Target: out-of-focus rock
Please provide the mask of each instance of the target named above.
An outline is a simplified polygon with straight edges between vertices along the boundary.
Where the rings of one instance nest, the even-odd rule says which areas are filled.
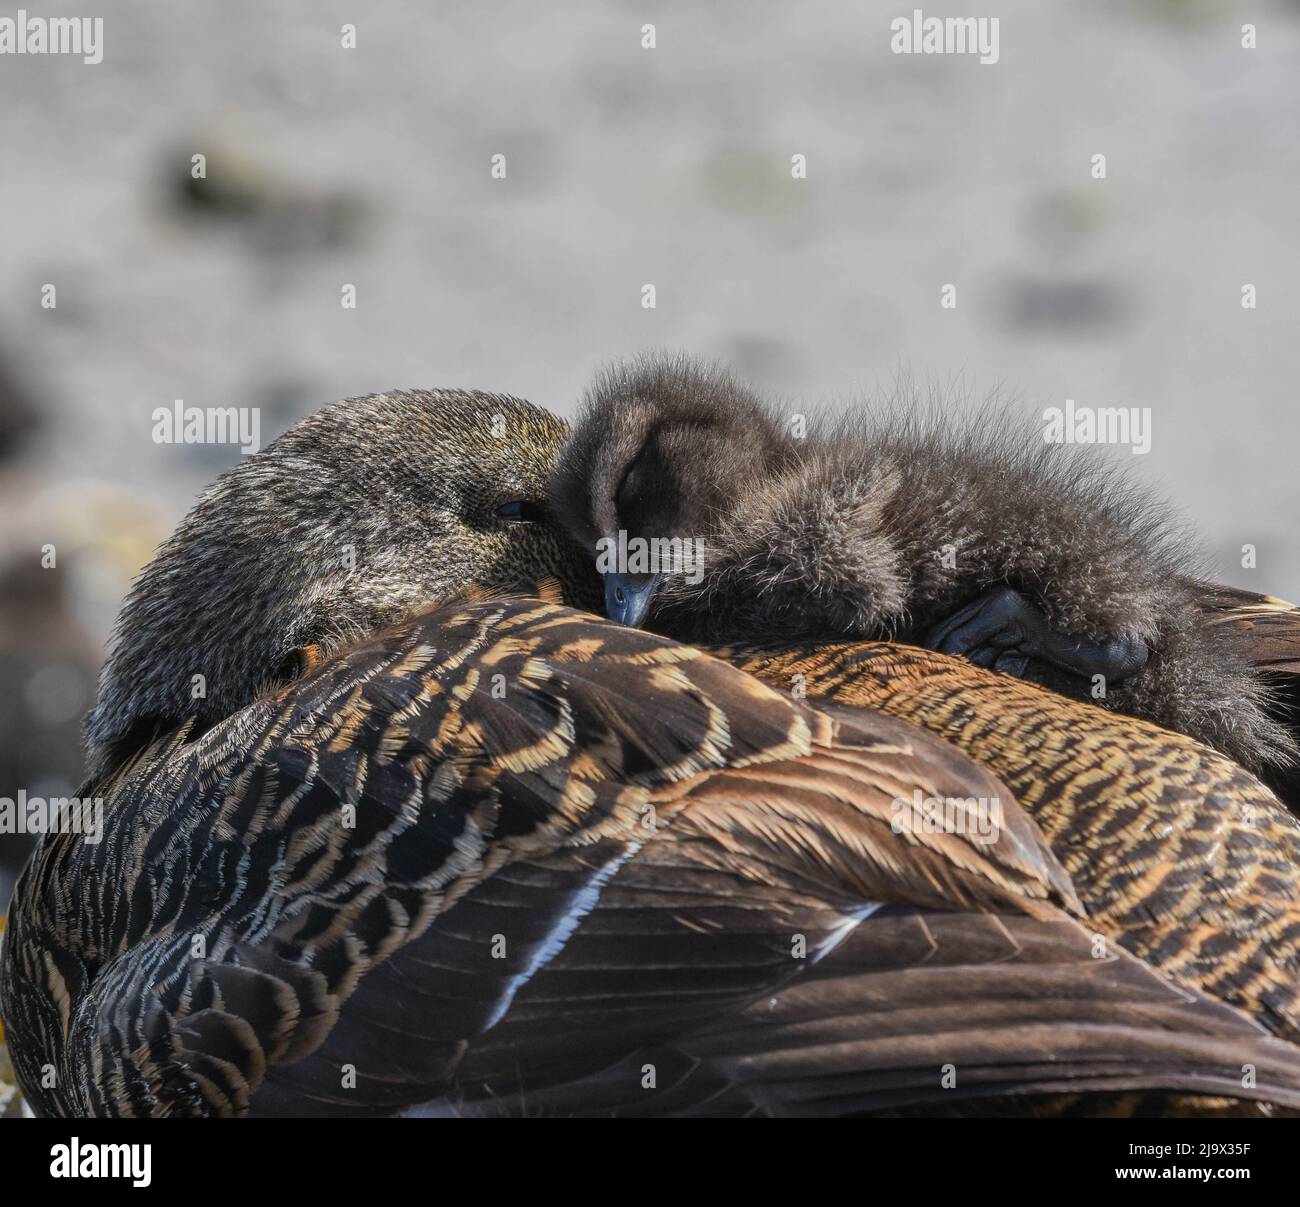
[[[252,238],[275,254],[302,252],[346,244],[355,239],[365,212],[361,198],[353,193],[320,187],[290,179],[227,145],[197,139],[194,151],[176,148],[168,155],[169,193],[180,213],[193,220],[218,222],[241,227]],[[203,174],[196,176],[193,155],[204,154]]]
[[[24,438],[40,425],[40,416],[37,408],[23,384],[19,380],[6,357],[0,353],[0,461],[5,461],[15,456]]]

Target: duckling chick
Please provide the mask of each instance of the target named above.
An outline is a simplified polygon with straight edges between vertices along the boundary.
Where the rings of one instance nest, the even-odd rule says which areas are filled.
[[[559,460],[551,489],[553,509],[587,549],[651,551],[649,570],[635,577],[601,562],[609,616],[701,644],[827,638],[896,639],[933,648],[1186,733],[1256,770],[1290,764],[1295,746],[1283,726],[1266,714],[1267,688],[1253,671],[1242,635],[1208,623],[1197,604],[1192,550],[1155,499],[1083,449],[1048,444],[1002,413],[957,420],[936,414],[855,415],[822,424],[823,432],[796,440],[762,399],[721,370],[678,359],[647,358],[609,370],[596,382]]]
[[[617,542],[619,532],[682,538],[716,530],[755,483],[772,481],[796,469],[797,451],[776,420],[744,385],[722,369],[679,358],[644,362],[627,370],[613,369],[597,384],[578,431],[565,444],[551,493],[561,521],[569,524],[582,547],[596,550],[602,541]],[[604,575],[607,614],[622,623],[640,627],[665,578],[660,571],[620,568]]]

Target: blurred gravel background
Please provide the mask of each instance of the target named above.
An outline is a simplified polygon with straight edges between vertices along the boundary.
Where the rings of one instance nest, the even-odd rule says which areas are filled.
[[[76,737],[110,621],[131,576],[202,485],[239,456],[232,447],[154,445],[150,412],[172,404],[260,407],[263,441],[332,399],[399,386],[466,386],[512,392],[567,413],[598,364],[654,344],[726,359],[768,392],[793,400],[851,399],[908,372],[958,396],[1002,388],[1033,413],[1070,397],[1087,406],[1151,406],[1155,440],[1149,457],[1122,455],[1187,511],[1228,581],[1281,594],[1300,595],[1300,548],[1294,540],[1300,261],[1300,8],[1294,3],[1045,0],[927,9],[927,14],[1001,17],[1001,62],[890,54],[889,21],[913,8],[869,2],[505,3],[228,0],[220,6],[133,0],[28,1],[29,13],[104,16],[104,60],[0,56],[0,796],[72,792],[80,775]],[[0,837],[0,901],[16,849]],[[190,155],[209,156],[207,185],[190,181]],[[1240,49],[1241,22],[1258,23],[1259,49]],[[942,283],[958,285],[958,310],[939,309]],[[1259,287],[1259,310],[1240,309],[1244,282]],[[1093,153],[1107,154],[1109,179],[1089,178]],[[1239,567],[1244,542],[1259,547],[1258,570]],[[43,544],[57,545],[58,570],[38,568]],[[340,48],[343,23],[357,23],[357,49]],[[358,309],[339,307],[342,284],[357,286]],[[641,309],[640,287],[656,284],[658,309]],[[790,179],[794,153],[807,155],[808,179]],[[657,25],[657,49],[640,48],[643,23]],[[41,309],[43,284],[57,286],[57,310]],[[507,179],[490,178],[495,153],[507,155]]]

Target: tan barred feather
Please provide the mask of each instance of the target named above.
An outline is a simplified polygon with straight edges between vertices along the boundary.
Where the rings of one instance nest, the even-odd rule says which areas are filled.
[[[950,742],[1003,779],[1040,827],[1069,874],[1097,930],[1178,980],[1247,1010],[1271,1030],[1295,1040],[1300,1034],[1300,825],[1267,788],[1228,759],[1183,736],[1062,697],[1021,680],[980,670],[959,659],[908,646],[856,642],[776,650],[724,650],[734,664],[774,684],[905,719]]]

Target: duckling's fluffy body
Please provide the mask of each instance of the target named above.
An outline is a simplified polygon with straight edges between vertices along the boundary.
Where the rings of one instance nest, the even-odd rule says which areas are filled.
[[[1266,713],[1266,689],[1247,662],[1242,635],[1204,622],[1194,595],[1195,555],[1162,506],[1092,450],[1048,444],[1038,431],[988,407],[964,419],[916,407],[809,421],[807,436],[798,440],[760,399],[723,373],[678,360],[645,360],[609,372],[597,383],[561,457],[553,491],[555,508],[584,543],[624,528],[630,537],[697,537],[703,543],[704,579],[692,585],[681,575],[667,575],[649,626],[672,636],[704,643],[827,637],[895,638],[943,648],[937,628],[993,590],[1000,606],[1018,592],[1062,641],[1142,650],[1127,676],[1071,673],[1017,652],[1020,618],[1009,621],[1004,658],[993,643],[974,659],[1189,734],[1256,768],[1290,761],[1291,739]]]

